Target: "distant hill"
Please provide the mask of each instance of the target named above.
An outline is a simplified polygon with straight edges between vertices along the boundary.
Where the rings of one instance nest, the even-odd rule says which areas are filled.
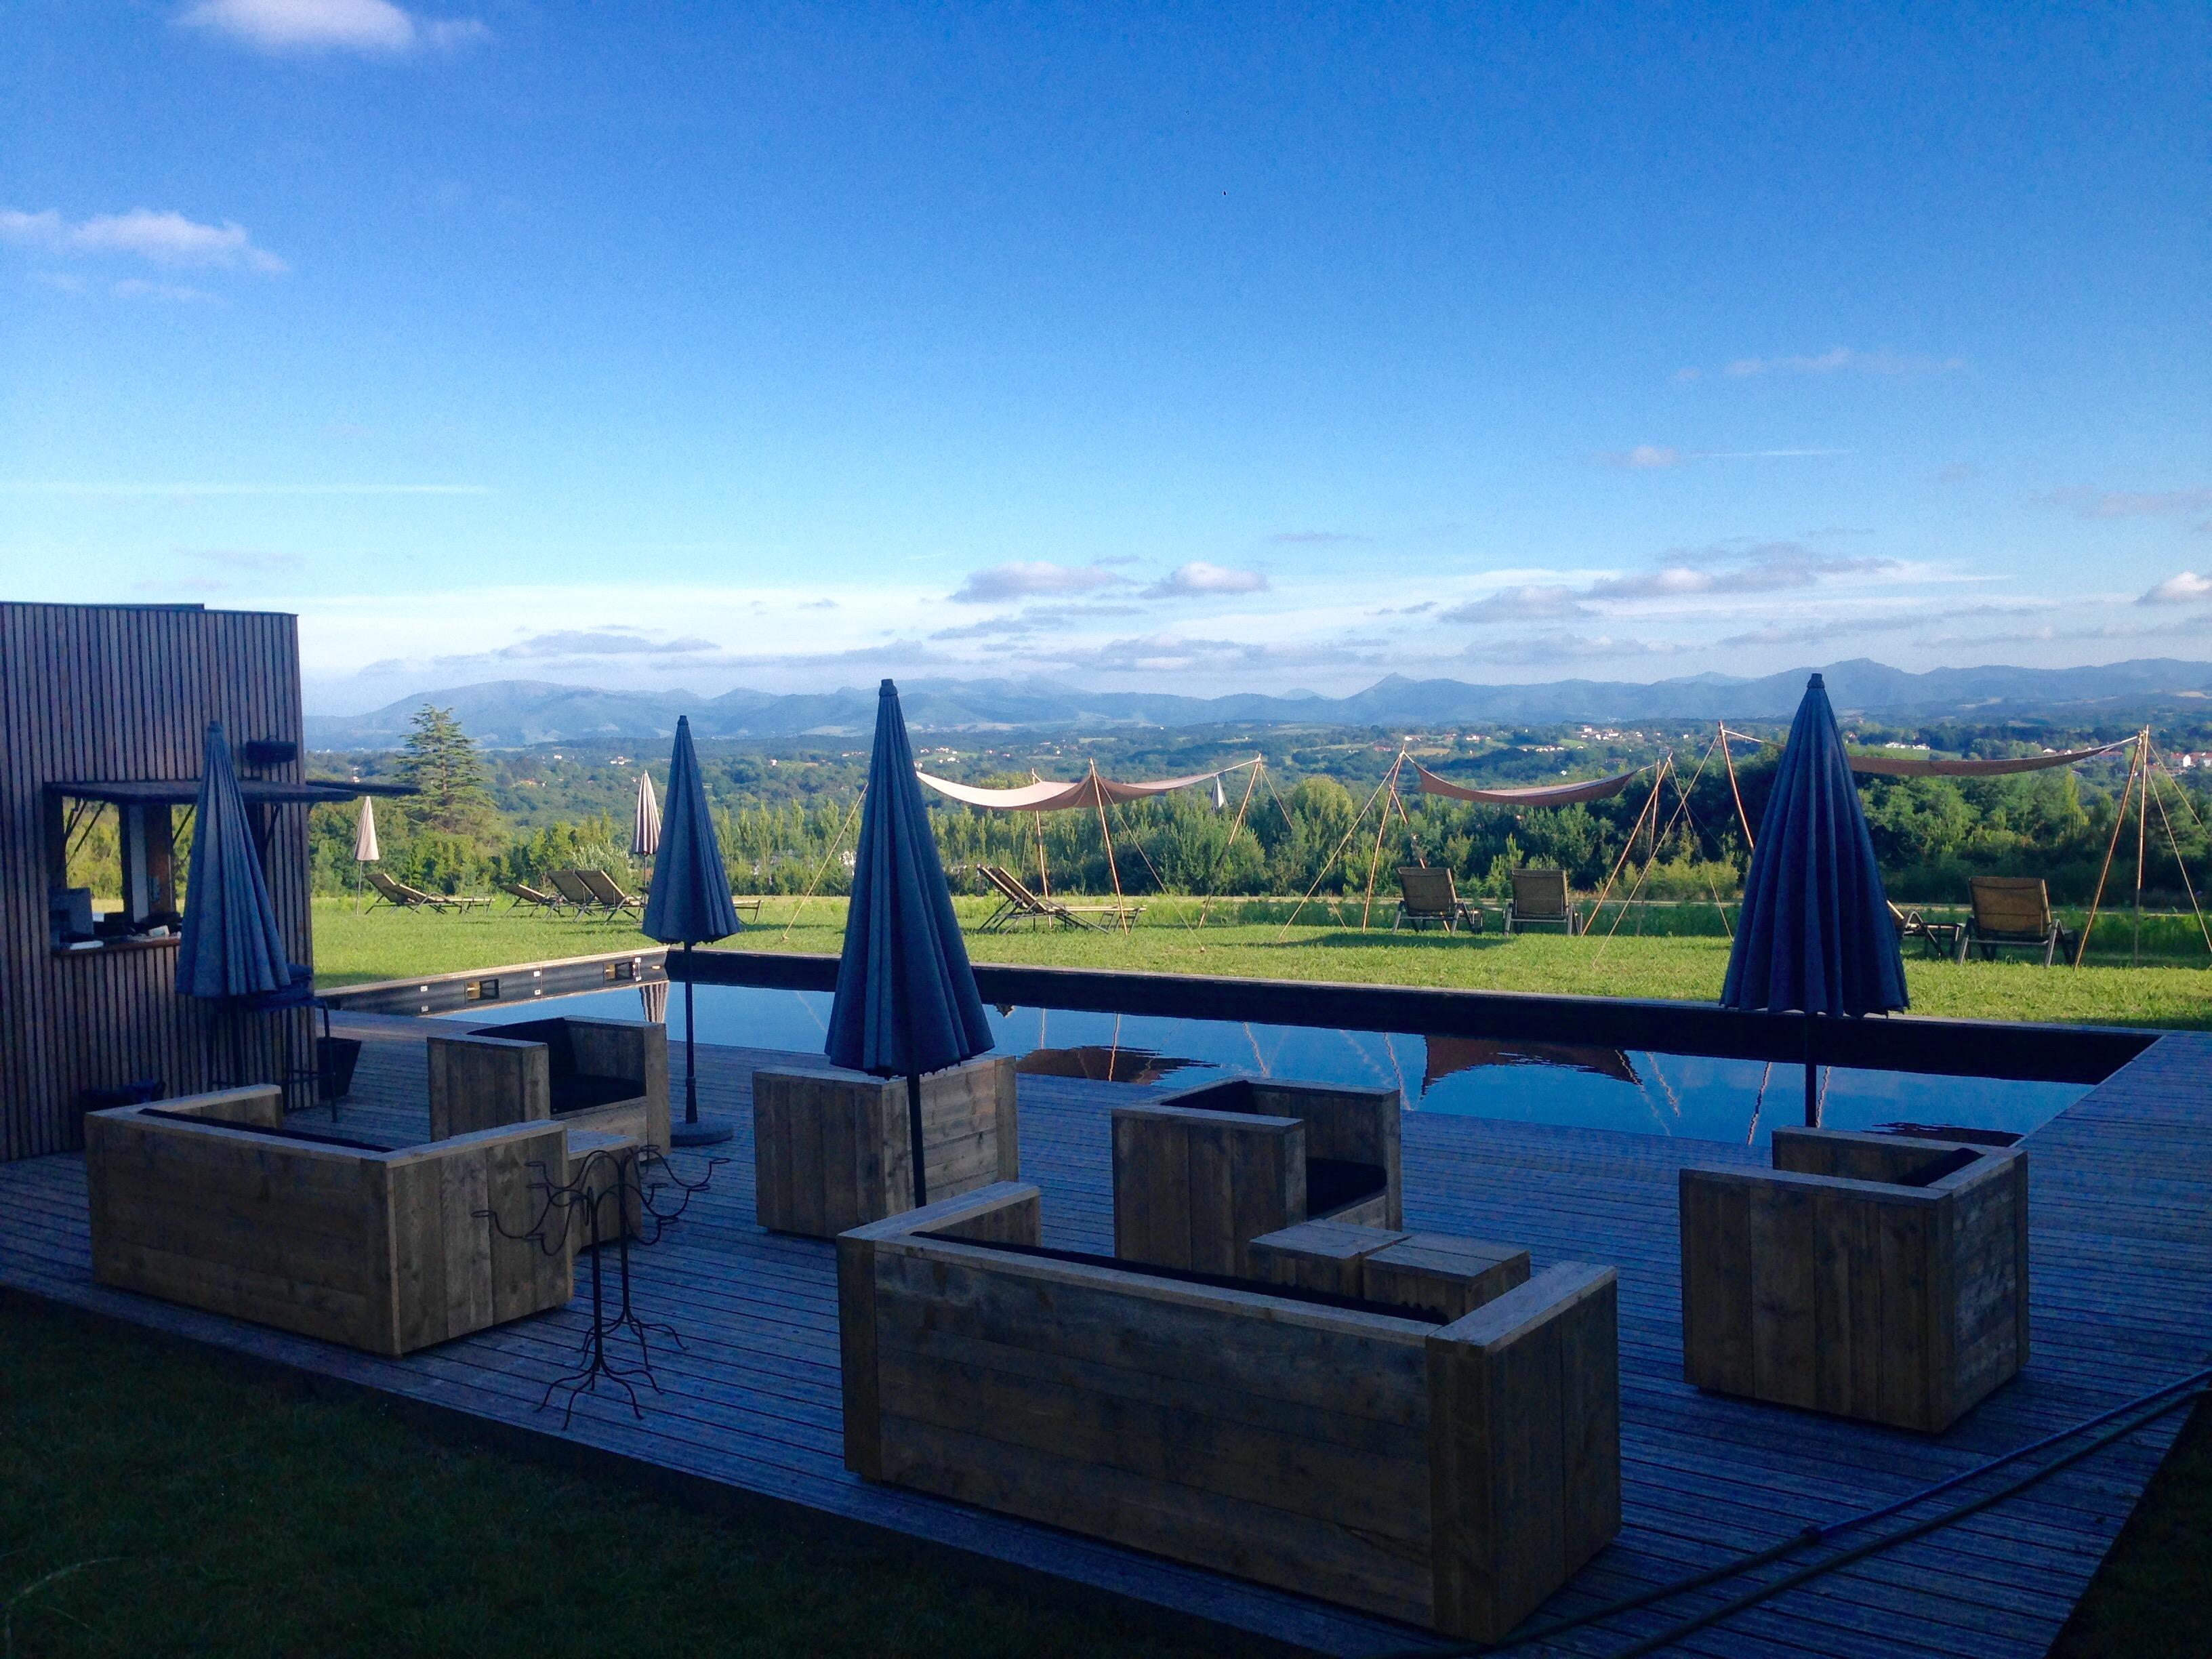
[[[1351,696],[1235,695],[1206,699],[1165,693],[1091,691],[1048,680],[903,681],[901,699],[911,726],[939,731],[1214,726],[1223,724],[1434,725],[1449,723],[1785,717],[1796,708],[1810,668],[1796,668],[1755,679],[1707,674],[1646,684],[1575,679],[1515,686],[1389,677]],[[307,744],[318,750],[392,748],[404,740],[410,714],[426,702],[450,709],[477,739],[500,748],[558,742],[639,742],[671,736],[678,715],[688,714],[700,738],[866,735],[872,728],[877,696],[872,687],[787,696],[740,689],[716,697],[622,691],[511,679],[416,693],[364,715],[307,717]],[[2212,699],[2212,664],[2154,659],[2063,670],[1990,665],[1912,673],[1863,659],[1821,669],[1836,707],[1845,711],[1923,718],[2060,709],[2094,715],[2097,704],[2130,708],[2171,699]]]

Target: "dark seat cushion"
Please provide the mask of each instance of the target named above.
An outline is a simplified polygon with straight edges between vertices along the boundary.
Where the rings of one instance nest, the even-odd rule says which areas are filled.
[[[573,1073],[564,1077],[555,1076],[550,1084],[550,1109],[556,1116],[639,1098],[645,1093],[642,1085],[635,1079]]]
[[[573,1041],[566,1019],[554,1018],[489,1025],[472,1029],[469,1035],[521,1042],[543,1043],[548,1049],[549,1072],[556,1099],[564,1079],[575,1074],[575,1063]]]
[[[1386,1190],[1387,1173],[1381,1165],[1333,1158],[1309,1158],[1306,1167],[1307,1208],[1308,1217],[1320,1217]]]
[[[1968,1147],[1960,1147],[1930,1163],[1911,1174],[1902,1177],[1890,1184],[1915,1188],[1924,1188],[1980,1161],[1981,1154]]]
[[[240,1133],[382,1154],[393,1149],[379,1143],[290,1128],[274,1128],[229,1121],[195,1113],[173,1110],[155,1107],[144,1109],[138,1115],[181,1123],[204,1129]]]

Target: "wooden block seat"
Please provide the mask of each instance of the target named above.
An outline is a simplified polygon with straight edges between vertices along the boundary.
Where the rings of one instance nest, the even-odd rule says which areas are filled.
[[[767,1230],[823,1238],[913,1208],[910,1119],[905,1079],[824,1067],[811,1069],[762,1069],[753,1074],[757,1217]],[[925,1190],[931,1200],[957,1195],[1020,1174],[1015,1065],[1012,1056],[992,1054],[921,1077]]]
[[[1035,1186],[1002,1182],[847,1232],[837,1242],[846,1465],[854,1472],[1485,1642],[1502,1638],[1613,1538],[1620,1525],[1616,1275],[1611,1267],[1559,1263],[1460,1317],[1278,1285],[1039,1248],[1041,1200]]]
[[[1128,1261],[1251,1277],[1250,1240],[1313,1218],[1395,1229],[1402,1224],[1400,1141],[1400,1091],[1237,1076],[1113,1110],[1113,1170],[1116,1255]]]
[[[516,1234],[530,1227],[544,1207],[544,1182],[566,1179],[566,1132],[551,1123],[513,1124],[401,1150],[283,1128],[281,1091],[272,1085],[93,1113],[84,1121],[94,1274],[100,1283],[386,1355],[397,1355],[567,1304],[573,1291],[571,1254],[501,1231],[486,1211]]]
[[[2029,1357],[2027,1157],[2023,1148],[1825,1130],[1777,1129],[1771,1169],[1683,1169],[1679,1185],[1686,1378],[1702,1389],[1937,1433],[2020,1370]]]
[[[1251,1240],[1249,1253],[1254,1275],[1262,1280],[1405,1308],[1424,1308],[1447,1320],[1458,1318],[1528,1280],[1531,1257],[1526,1249],[1434,1233],[1413,1233],[1318,1219]]]
[[[438,1031],[428,1038],[430,1117],[433,1139],[485,1127],[524,1121],[557,1121],[576,1128],[626,1135],[660,1150],[671,1145],[665,1028],[659,1024],[567,1017]]]

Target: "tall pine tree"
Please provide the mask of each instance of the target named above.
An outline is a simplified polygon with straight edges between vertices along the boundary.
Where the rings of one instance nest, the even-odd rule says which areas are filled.
[[[496,814],[485,785],[485,772],[474,740],[467,735],[451,712],[426,703],[414,715],[399,766],[403,777],[420,792],[409,805],[409,815],[416,826],[474,840],[489,832]]]

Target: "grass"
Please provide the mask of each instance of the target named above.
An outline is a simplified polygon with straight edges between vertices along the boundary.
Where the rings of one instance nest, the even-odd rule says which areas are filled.
[[[1026,932],[968,936],[975,960],[1228,975],[1705,1000],[1718,996],[1729,946],[1724,937],[1634,935],[1631,921],[1613,936],[1398,934],[1328,922],[1285,928],[1266,916],[1288,914],[1289,905],[1243,901],[1232,921],[1192,927],[1196,905],[1175,900],[1152,904],[1131,933]],[[2103,965],[2047,969],[2030,958],[1963,963],[1907,956],[1908,984],[1915,1012],[1952,1017],[2172,1027],[2212,1028],[2212,968],[2164,961],[2139,969]],[[620,949],[642,942],[632,924],[516,914],[506,908],[447,915],[379,909],[356,915],[349,900],[318,900],[315,915],[318,978],[325,987]],[[835,952],[842,941],[842,900],[768,900],[761,920],[730,943],[744,948]],[[970,928],[988,912],[984,901],[962,899],[957,905]]]
[[[0,1653],[15,1656],[376,1656],[442,1653],[565,1659],[565,1656],[846,1655],[877,1659],[946,1653],[1024,1659],[1095,1655],[1166,1659],[1275,1650],[1042,1583],[1033,1593],[946,1556],[848,1529],[794,1528],[784,1515],[703,1510],[640,1491],[625,1481],[433,1436],[373,1401],[244,1374],[217,1355],[25,1299],[0,1302]]]

